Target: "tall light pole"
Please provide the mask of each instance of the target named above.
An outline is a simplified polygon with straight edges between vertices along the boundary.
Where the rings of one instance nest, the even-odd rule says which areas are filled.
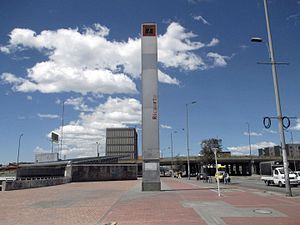
[[[188,173],[188,178],[190,181],[190,162],[189,155],[190,157],[189,153],[190,149],[189,148],[189,127],[188,112],[188,106],[192,104],[195,104],[196,102],[197,101],[193,101],[189,103],[186,103],[186,131],[187,147],[187,157]]]
[[[24,134],[22,134],[24,133],[20,134],[19,138],[18,145],[17,160],[17,165],[19,165],[19,158],[21,143],[21,139]]]
[[[174,159],[174,153],[173,138],[173,132],[174,134],[179,132],[175,131],[172,131],[170,135],[171,139],[171,167],[173,171]]]
[[[98,142],[96,142],[96,145],[97,157],[99,157],[99,147],[100,143]]]
[[[65,101],[63,101],[62,104],[62,109],[61,124],[61,144],[60,155],[59,153],[60,157],[61,159],[61,156],[63,148],[63,133],[64,119],[64,107]]]
[[[250,129],[250,124],[247,122],[246,121],[248,133],[248,139],[249,149],[249,153],[250,159],[252,155],[251,150],[251,144]]]
[[[275,61],[274,51],[272,41],[272,36],[270,26],[268,11],[268,7],[267,0],[264,0],[264,7],[266,23],[268,36],[268,51],[269,49],[270,62],[267,64],[271,64],[272,68],[272,72],[274,88],[276,101],[276,106],[278,122],[278,129],[279,129],[281,145],[283,162],[284,166],[285,181],[286,193],[287,196],[292,196],[291,185],[290,187],[289,176],[289,171],[286,150],[285,138],[283,124],[283,120],[280,101],[279,88],[277,75],[276,64],[280,64]],[[262,42],[262,38],[252,38],[252,40],[250,41],[257,42]]]
[[[213,150],[215,158],[215,164],[217,177],[217,181],[218,195],[220,198],[220,189],[219,176],[218,169],[217,154],[217,150],[219,149],[216,148],[211,149]]]
[[[247,121],[246,124],[247,124],[248,136],[249,150],[250,164],[250,171],[252,176],[253,168],[252,168],[253,166],[252,158],[251,145],[251,138],[250,129],[250,125]]]
[[[295,155],[294,145],[293,136],[293,132],[289,130],[286,131],[289,132],[290,132],[291,139],[292,149],[292,155],[293,153],[292,157],[293,157],[294,171],[296,171]]]

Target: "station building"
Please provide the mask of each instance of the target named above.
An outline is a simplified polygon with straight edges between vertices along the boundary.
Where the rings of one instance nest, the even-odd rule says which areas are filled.
[[[124,159],[132,159],[136,160],[138,157],[137,133],[135,128],[107,128],[106,131],[106,156],[125,156],[121,158]]]
[[[277,145],[278,146],[267,147],[259,149],[258,148],[258,153],[260,157],[280,157],[281,155],[281,147]],[[300,157],[300,144],[286,144],[286,152],[288,157]]]

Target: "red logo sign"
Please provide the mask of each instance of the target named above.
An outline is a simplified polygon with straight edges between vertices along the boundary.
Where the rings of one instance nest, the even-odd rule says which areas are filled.
[[[155,120],[157,119],[158,115],[158,100],[156,95],[154,95],[153,98],[153,108],[152,119]]]
[[[143,25],[143,36],[156,36],[156,25]]]

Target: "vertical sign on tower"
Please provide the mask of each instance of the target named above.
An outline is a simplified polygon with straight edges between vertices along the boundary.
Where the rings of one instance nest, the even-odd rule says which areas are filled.
[[[158,95],[158,81],[157,58],[157,28],[155,23],[146,23],[142,25],[141,31],[142,37],[141,41],[142,45],[142,140],[143,162],[143,172],[142,191],[161,191],[160,172],[160,165],[159,161],[160,157],[159,144],[159,130]]]

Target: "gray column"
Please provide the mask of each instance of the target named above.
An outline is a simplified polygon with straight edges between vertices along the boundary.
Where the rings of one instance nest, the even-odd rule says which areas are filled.
[[[159,131],[158,96],[158,82],[157,59],[157,31],[156,24],[152,23],[142,24],[141,31],[142,39],[141,37],[142,47],[142,141],[143,163],[143,170],[142,191],[161,191],[160,172],[160,168]]]

